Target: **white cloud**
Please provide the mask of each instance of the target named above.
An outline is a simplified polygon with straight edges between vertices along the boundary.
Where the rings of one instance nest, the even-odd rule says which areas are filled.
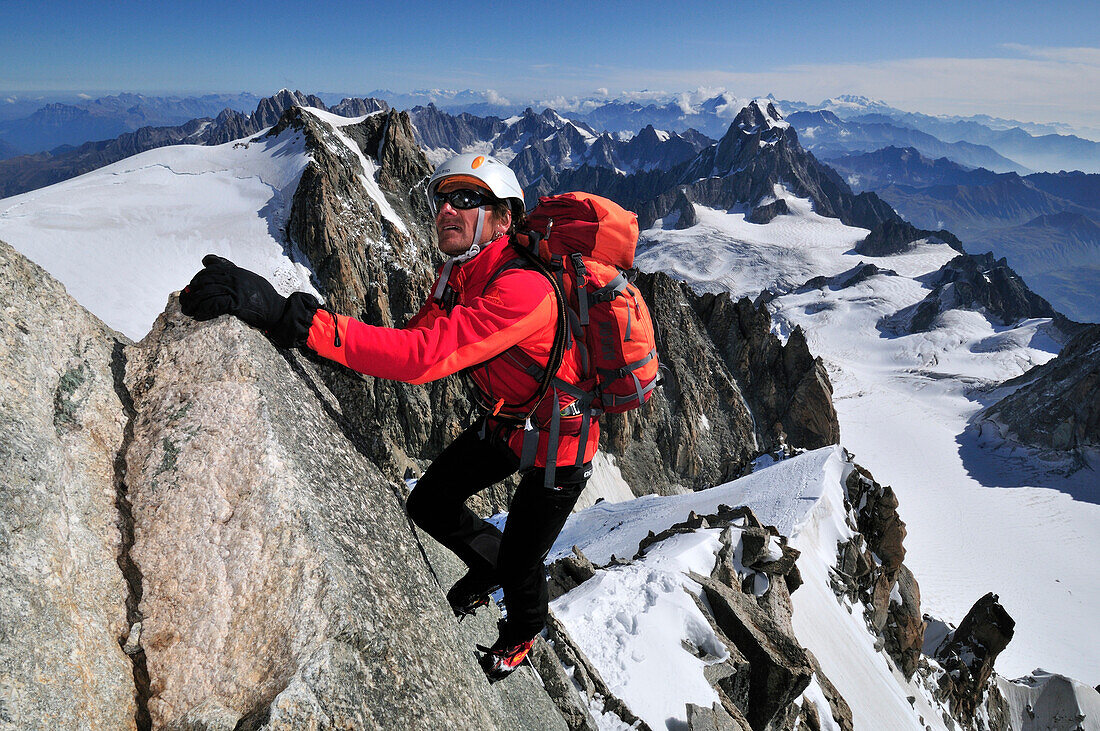
[[[758,72],[733,72],[711,69],[674,71],[627,69],[618,70],[618,85],[629,88],[631,80],[644,79],[647,84],[666,88],[713,87],[738,88],[758,97],[772,92],[778,97],[815,103],[838,94],[853,94],[882,99],[896,107],[933,114],[985,114],[1036,122],[1062,122],[1087,127],[1096,126],[1096,114],[1100,106],[1100,49],[1028,49],[1028,58],[919,58],[863,63],[782,66]],[[1013,47],[1022,53],[1024,47]]]
[[[511,104],[508,98],[504,97],[493,89],[489,89],[485,91],[486,100],[489,104],[502,106],[506,106]]]
[[[1036,47],[1014,43],[1006,43],[1001,46],[1008,50],[1012,50],[1031,57],[1071,63],[1076,63],[1096,66],[1100,66],[1100,48],[1080,47]]]

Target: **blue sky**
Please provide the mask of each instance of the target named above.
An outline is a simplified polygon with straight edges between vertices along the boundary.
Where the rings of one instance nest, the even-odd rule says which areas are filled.
[[[384,88],[400,91],[427,88],[492,89],[513,100],[535,100],[646,89],[672,92],[722,87],[742,97],[768,94],[814,102],[839,93],[866,94],[899,106],[934,113],[991,113],[1031,121],[1066,121],[1100,127],[1092,118],[1100,109],[1100,15],[1095,0],[1044,4],[1001,2],[752,2],[521,2],[493,4],[468,0],[378,3],[177,1],[173,3],[1,0],[0,5],[0,90],[159,91],[249,91],[266,95],[284,86],[310,92],[364,92]]]

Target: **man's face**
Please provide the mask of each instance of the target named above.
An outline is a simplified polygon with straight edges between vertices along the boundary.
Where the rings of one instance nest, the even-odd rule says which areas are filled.
[[[479,208],[457,209],[449,202],[443,201],[438,209],[435,221],[439,250],[450,257],[464,254],[473,244],[473,237],[476,230]],[[478,244],[489,242],[507,230],[510,220],[502,221],[495,216],[490,208],[486,208],[483,228]]]

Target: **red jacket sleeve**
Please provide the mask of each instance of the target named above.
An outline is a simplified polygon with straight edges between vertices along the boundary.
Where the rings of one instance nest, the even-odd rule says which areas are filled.
[[[434,318],[423,317],[423,309],[408,328],[400,329],[372,326],[342,315],[335,316],[321,309],[315,314],[306,344],[319,354],[367,375],[413,383],[422,383],[438,379],[483,362],[528,339],[552,341],[557,314],[556,302],[548,281],[540,274],[524,270],[512,270],[500,275],[483,295]]]

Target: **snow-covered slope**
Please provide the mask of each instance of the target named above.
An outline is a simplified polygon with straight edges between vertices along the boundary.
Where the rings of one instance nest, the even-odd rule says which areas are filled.
[[[1008,328],[991,324],[980,312],[951,310],[928,332],[901,336],[878,329],[879,320],[922,299],[929,291],[921,278],[958,254],[945,245],[925,242],[900,255],[876,258],[854,254],[851,247],[867,233],[815,215],[803,201],[787,200],[795,215],[781,216],[766,225],[749,224],[742,213],[697,209],[700,224],[679,232],[653,227],[643,234],[647,246],[637,261],[644,270],[663,269],[704,289],[754,297],[764,288],[783,294],[769,304],[776,327],[783,335],[798,324],[805,330],[811,351],[824,358],[832,380],[843,444],[884,483],[892,484],[901,502],[899,510],[908,527],[906,561],[920,582],[924,611],[957,623],[978,597],[993,590],[1016,621],[1016,637],[998,660],[998,672],[1013,678],[1041,666],[1091,683],[1100,677],[1100,635],[1092,631],[1100,601],[1100,479],[1089,468],[1066,476],[1033,459],[980,447],[966,431],[967,420],[983,406],[983,390],[1051,358],[1060,347],[1048,335],[1049,321],[1033,319]],[[814,276],[831,277],[853,269],[862,261],[889,270],[844,288],[843,278],[801,291],[794,286]]]
[[[550,560],[569,554],[575,545],[597,565],[634,554],[649,531],[659,533],[694,512],[700,515],[717,512],[719,505],[749,506],[763,523],[775,525],[801,553],[797,563],[805,582],[793,594],[793,623],[798,640],[817,657],[825,673],[851,707],[856,729],[902,729],[945,728],[926,687],[905,681],[883,653],[876,651],[863,619],[863,608],[841,603],[830,588],[828,573],[837,560],[837,543],[852,536],[845,519],[843,482],[853,467],[839,447],[828,447],[779,462],[738,480],[700,492],[667,497],[647,496],[623,503],[600,503],[571,517],[549,556]],[[722,661],[729,653],[684,589],[701,596],[701,588],[685,575],[689,570],[708,576],[714,565],[719,531],[705,529],[667,539],[652,546],[640,560],[599,570],[595,576],[553,602],[552,609],[603,676],[612,691],[653,728],[673,728],[686,721],[685,702],[709,707],[718,697],[703,675],[705,666]],[[815,703],[824,722],[832,719],[814,683],[801,701]],[[681,642],[704,651],[704,659],[685,649]]]
[[[301,290],[318,294],[310,282],[309,261],[289,247],[285,229],[295,191],[310,157],[302,134],[291,126],[274,136],[261,131],[256,136],[216,146],[181,145],[150,150],[76,178],[0,201],[0,238],[54,275],[84,307],[133,340],[145,336],[170,294],[186,285],[206,253],[216,253],[266,277],[283,294]],[[335,130],[337,139],[349,148],[362,167],[360,180],[381,213],[403,232],[407,226],[386,199],[375,179],[377,168],[339,128],[361,122],[366,116],[350,118],[303,106],[306,111]]]
[[[289,129],[275,137],[259,137],[215,146],[179,146],[154,149],[65,182],[0,201],[0,238],[53,274],[80,303],[114,328],[135,339],[142,338],[162,311],[170,293],[183,287],[200,267],[203,254],[215,252],[268,277],[282,293],[309,288],[309,271],[289,258],[282,233],[296,186],[309,159],[301,136]]]

